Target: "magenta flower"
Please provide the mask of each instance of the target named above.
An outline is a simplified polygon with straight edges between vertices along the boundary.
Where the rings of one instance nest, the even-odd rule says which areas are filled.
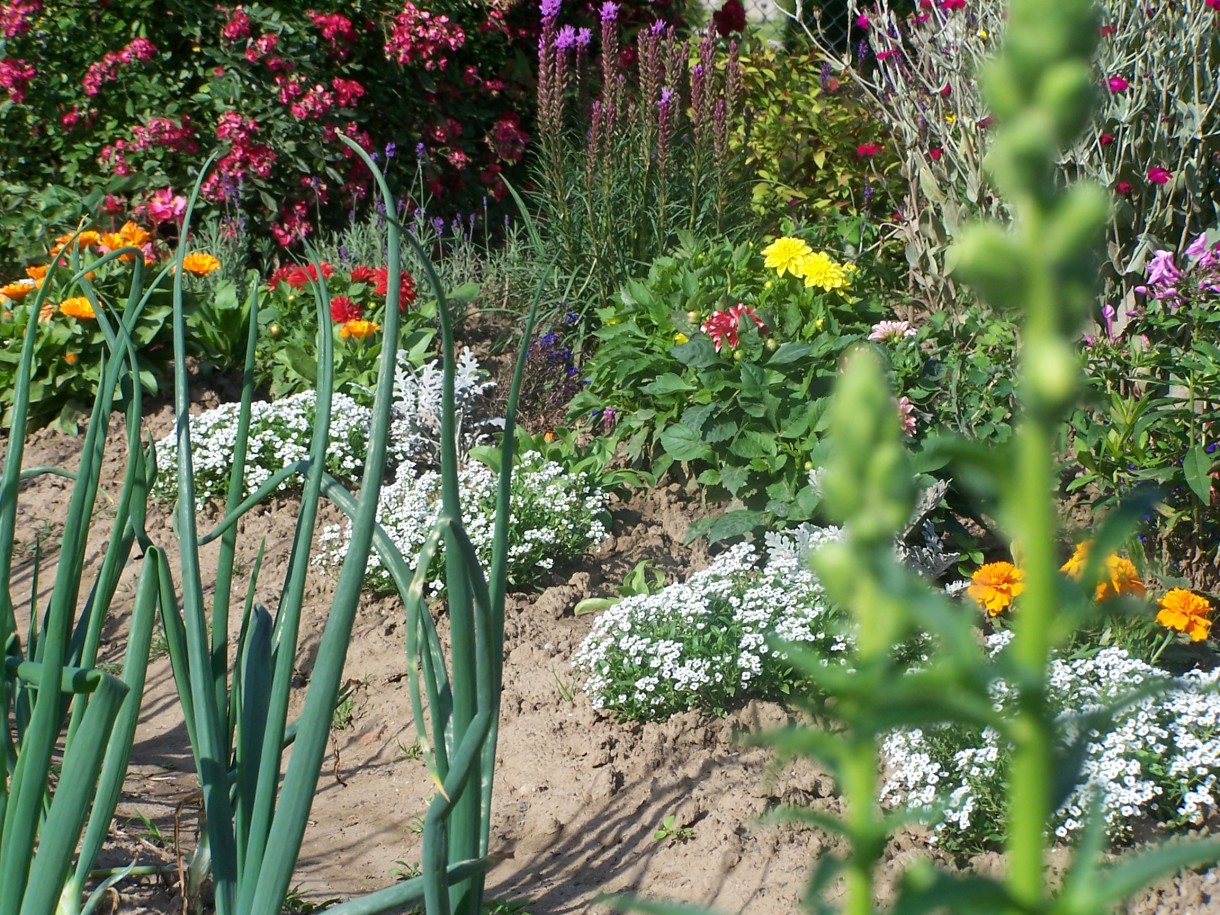
[[[1146,269],[1148,282],[1153,285],[1164,286],[1174,286],[1181,275],[1174,263],[1174,253],[1166,250],[1157,250]]]
[[[1146,176],[1149,181],[1155,184],[1162,185],[1167,184],[1172,177],[1172,173],[1163,167],[1159,166],[1153,166],[1147,170]]]
[[[1191,242],[1184,252],[1195,262],[1196,267],[1206,268],[1220,262],[1220,258],[1217,257],[1217,250],[1220,250],[1220,242],[1215,246],[1209,246],[1206,232],[1202,233]]]
[[[175,222],[183,215],[186,205],[186,199],[180,195],[175,195],[171,187],[165,187],[155,192],[146,205],[146,210],[150,219],[156,223]]]
[[[1115,138],[1112,134],[1106,133],[1102,133],[1097,140],[1102,147],[1111,145],[1115,142]]]
[[[871,158],[883,150],[884,146],[873,143],[865,143],[856,148],[857,155],[862,158]]]
[[[1116,183],[1115,188],[1116,192],[1123,196],[1130,196],[1133,191],[1133,185],[1127,181],[1121,181]]]
[[[862,13],[856,18],[855,25],[862,30],[868,30],[870,23],[870,19],[866,13]]]
[[[1107,83],[1108,88],[1111,93],[1120,93],[1124,92],[1129,88],[1130,84],[1127,80],[1120,76],[1116,75],[1108,78]]]

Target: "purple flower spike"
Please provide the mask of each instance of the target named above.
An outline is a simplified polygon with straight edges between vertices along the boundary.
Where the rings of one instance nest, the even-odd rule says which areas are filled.
[[[602,5],[600,9],[600,19],[603,24],[617,20],[619,5],[611,0],[607,0]]]
[[[575,27],[571,25],[565,25],[559,31],[555,41],[555,47],[560,50],[567,50],[576,46],[577,42],[577,35]]]
[[[553,22],[558,15],[561,7],[561,0],[541,0],[540,8],[542,18],[544,22]]]
[[[576,34],[576,41],[579,47],[587,48],[591,43],[591,28],[580,28]]]

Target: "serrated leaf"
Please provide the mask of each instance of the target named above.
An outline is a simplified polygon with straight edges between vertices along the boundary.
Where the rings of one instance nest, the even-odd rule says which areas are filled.
[[[713,543],[746,534],[762,524],[765,518],[765,513],[741,509],[729,512],[717,519],[708,530],[707,535],[709,542]]]
[[[665,453],[675,460],[686,462],[707,457],[711,454],[711,449],[700,437],[697,431],[682,425],[671,425],[664,430],[660,437],[661,443]]]

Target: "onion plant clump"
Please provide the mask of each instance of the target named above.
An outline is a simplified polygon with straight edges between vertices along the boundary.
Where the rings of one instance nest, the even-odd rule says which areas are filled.
[[[843,613],[832,610],[815,575],[806,567],[809,548],[835,538],[838,531],[804,526],[800,533],[768,533],[765,560],[748,544],[738,544],[715,558],[709,567],[655,593],[628,596],[601,615],[573,658],[575,668],[587,676],[584,687],[594,708],[609,709],[628,719],[662,719],[685,710],[700,709],[721,713],[751,697],[778,697],[792,686],[792,666],[783,650],[774,650],[768,641],[774,635],[788,643],[804,645],[827,663],[841,663],[849,645]]]
[[[1220,709],[1214,698],[1220,683],[1220,671],[1190,671],[1178,678],[1117,648],[1105,648],[1092,657],[1054,660],[1050,666],[1048,700],[1067,740],[1083,739],[1085,757],[1077,783],[1056,809],[1051,825],[1057,839],[1075,840],[1085,828],[1095,796],[1110,841],[1129,841],[1136,826],[1158,822],[1168,826],[1199,825],[1217,806],[1217,780],[1220,775]],[[1011,747],[996,729],[942,725],[894,732],[883,744],[887,775],[880,794],[886,806],[912,808],[934,825],[931,841],[957,853],[983,850],[1002,829],[1004,775],[1011,762]],[[1118,711],[1108,732],[1097,731],[1090,716],[1141,688],[1146,694]],[[1017,701],[1017,688],[1002,679],[992,687],[997,710],[1008,711]],[[989,637],[988,651],[993,656],[1011,646],[1011,631]]]
[[[165,553],[149,544],[144,524],[152,462],[140,443],[141,380],[135,340],[156,281],[145,292],[141,252],[125,243],[85,267],[74,236],[69,273],[92,311],[102,343],[94,402],[76,473],[45,467],[22,469],[26,430],[35,400],[31,395],[39,330],[35,321],[26,323],[19,350],[5,353],[16,365],[0,491],[0,812],[0,915],[69,915],[94,909],[108,887],[132,870],[127,867],[101,881],[87,901],[84,893],[119,799],[139,713],[160,586],[167,569]],[[24,563],[16,553],[20,482],[48,472],[73,480],[69,510],[55,556],[54,579],[48,593],[41,579],[41,547]],[[118,676],[100,668],[99,650],[124,567],[131,561],[137,541],[144,554],[130,612],[123,666]],[[111,415],[120,398],[125,401],[127,461],[118,488],[109,525],[97,509]],[[103,306],[91,281],[96,271],[135,254],[126,302],[120,307]],[[107,541],[99,567],[86,564],[90,535]],[[28,577],[28,605],[18,607],[14,599],[13,581]],[[45,305],[50,284],[31,294],[34,315]],[[24,642],[18,625],[21,617],[29,619]]]
[[[532,584],[554,567],[555,562],[575,558],[608,534],[604,523],[606,499],[588,472],[571,473],[558,462],[546,460],[536,452],[523,453],[513,472],[510,499],[513,522],[508,531],[508,581],[516,586]],[[442,477],[438,471],[406,465],[400,467],[397,478],[382,490],[378,510],[378,522],[404,556],[417,554],[442,512]],[[464,509],[467,535],[480,561],[488,562],[495,546],[498,475],[486,465],[471,460],[459,472],[459,487]],[[320,536],[321,550],[316,560],[323,565],[338,565],[344,559],[351,537],[351,524],[325,526]],[[390,592],[396,589],[392,574],[378,554],[371,556],[365,583],[374,590]],[[437,593],[443,588],[445,552],[437,553],[429,572],[429,589]]]

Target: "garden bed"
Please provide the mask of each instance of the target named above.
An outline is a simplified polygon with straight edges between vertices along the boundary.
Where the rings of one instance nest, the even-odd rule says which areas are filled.
[[[583,597],[609,594],[635,564],[646,559],[672,582],[708,564],[705,545],[681,546],[687,525],[702,514],[671,485],[612,503],[612,536],[577,564],[555,572],[552,586],[539,593],[510,594],[506,624],[505,685],[492,826],[494,865],[489,878],[489,897],[522,904],[533,915],[611,911],[593,901],[601,892],[632,892],[710,904],[721,912],[790,913],[797,909],[814,858],[837,847],[826,835],[769,820],[765,815],[783,803],[835,812],[841,807],[830,779],[804,762],[775,768],[771,750],[743,745],[740,734],[786,723],[790,714],[778,705],[756,702],[721,719],[688,712],[661,723],[622,723],[594,711],[577,683],[569,661],[596,617],[573,617],[572,608]],[[418,825],[435,788],[415,743],[404,673],[402,608],[396,599],[365,597],[358,616],[346,667],[350,698],[341,705],[295,879],[303,905],[369,891],[391,883],[419,861]],[[199,795],[168,659],[162,655],[150,664],[142,717],[107,862],[175,865],[175,827],[184,854],[194,848]],[[268,545],[258,599],[274,608],[270,583],[281,581],[298,506],[285,497],[244,521],[237,571],[247,571],[260,538]],[[1220,887],[1220,868],[1178,877],[1144,893],[1125,912],[1192,913],[1207,911]],[[63,522],[68,486],[61,478],[42,476],[22,490],[20,530],[30,536],[53,534]],[[299,687],[306,683],[334,584],[331,574],[316,569],[308,584]],[[172,877],[122,883],[119,912],[180,912]],[[73,466],[81,440],[47,429],[30,436],[26,465]],[[890,844],[882,872],[887,887],[915,857],[929,853],[923,833],[909,831]],[[121,655],[126,617],[118,614],[101,658]],[[173,423],[167,406],[147,416],[146,434],[163,436]],[[169,538],[169,517],[157,510],[148,525],[151,536]],[[983,855],[965,866],[990,871],[1001,866],[998,855]],[[122,455],[110,454],[101,480],[115,480]],[[205,584],[214,570],[216,551],[204,549]],[[196,398],[200,408],[217,404],[218,394],[206,390]],[[18,572],[18,588],[28,588],[28,562]],[[50,568],[43,568],[40,589],[48,588]]]

